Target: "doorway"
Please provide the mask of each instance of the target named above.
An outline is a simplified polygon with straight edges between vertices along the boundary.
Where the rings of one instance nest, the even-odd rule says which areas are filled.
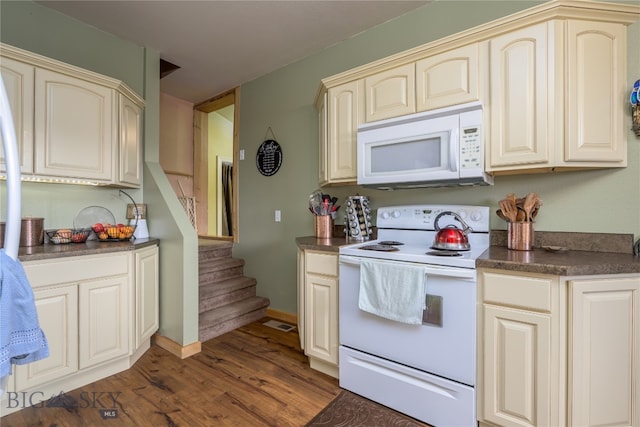
[[[196,200],[196,213],[198,233],[199,237],[212,238],[237,242],[238,236],[238,121],[239,113],[236,103],[239,93],[239,87],[194,106],[194,196]]]

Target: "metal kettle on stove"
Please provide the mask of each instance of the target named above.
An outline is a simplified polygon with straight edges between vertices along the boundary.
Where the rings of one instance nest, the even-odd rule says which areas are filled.
[[[470,249],[470,245],[468,239],[467,234],[473,231],[471,227],[463,221],[463,220],[457,213],[450,211],[444,211],[437,215],[434,221],[434,227],[437,232],[433,244],[432,249],[456,251],[466,251]],[[438,222],[440,218],[447,215],[450,215],[462,225],[463,229],[460,229],[453,225],[448,225],[442,228],[439,227]]]

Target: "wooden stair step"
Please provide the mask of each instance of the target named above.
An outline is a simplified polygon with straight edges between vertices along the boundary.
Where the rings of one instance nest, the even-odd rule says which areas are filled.
[[[199,243],[198,253],[199,261],[206,261],[206,260],[224,257],[231,257],[233,244],[229,242],[218,242],[220,243],[208,244]]]
[[[244,276],[240,276],[222,281],[201,285],[199,289],[199,312],[201,313],[226,304],[230,304],[256,295],[256,287],[257,281],[253,278]]]
[[[266,316],[266,310],[270,303],[269,299],[256,296],[205,312],[199,315],[199,340],[203,342],[262,318]]]

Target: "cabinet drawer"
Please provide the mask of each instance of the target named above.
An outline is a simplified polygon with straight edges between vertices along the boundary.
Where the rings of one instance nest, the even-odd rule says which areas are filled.
[[[491,303],[529,309],[546,312],[550,312],[552,303],[551,299],[553,278],[541,276],[536,277],[532,276],[503,274],[493,272],[483,271],[479,273],[482,285],[482,301],[486,303]]]
[[[333,276],[338,276],[338,268],[337,255],[327,254],[307,251],[305,256],[306,260],[306,273],[312,273]]]
[[[53,259],[42,261],[26,262],[24,266],[26,274],[33,288],[90,280],[92,279],[127,274],[129,270],[130,253],[121,253],[114,255],[100,255]]]

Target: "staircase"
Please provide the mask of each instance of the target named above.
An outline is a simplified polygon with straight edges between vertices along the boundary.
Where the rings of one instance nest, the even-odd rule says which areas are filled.
[[[256,296],[256,280],[243,275],[244,260],[232,257],[232,242],[209,240],[199,240],[199,341],[203,342],[262,318],[266,316],[266,310],[270,302],[267,298]]]

